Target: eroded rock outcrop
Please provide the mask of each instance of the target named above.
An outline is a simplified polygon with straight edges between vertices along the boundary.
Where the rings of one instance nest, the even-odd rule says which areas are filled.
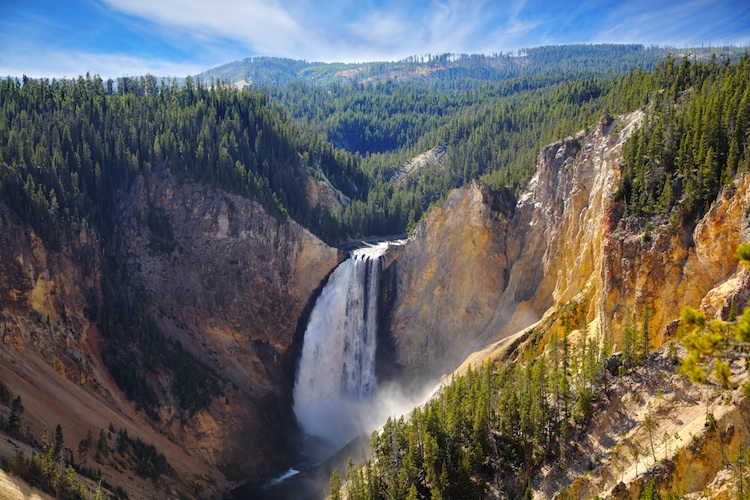
[[[398,277],[390,319],[391,333],[396,344],[397,361],[418,374],[436,376],[457,367],[456,358],[445,357],[444,352],[466,354],[467,348],[477,349],[516,332],[536,321],[550,308],[579,294],[588,284],[597,287],[602,265],[608,208],[619,178],[619,160],[622,143],[643,118],[639,112],[615,122],[605,121],[588,134],[582,133],[542,148],[538,160],[536,173],[520,196],[514,210],[508,208],[502,214],[492,210],[488,198],[481,195],[483,188],[476,184],[452,192],[444,206],[434,211],[395,258]],[[479,298],[469,310],[463,306],[475,293]],[[437,295],[442,304],[434,307]]]
[[[492,318],[507,283],[504,270],[508,268],[504,235],[508,224],[508,215],[491,209],[491,198],[503,195],[490,193],[486,187],[475,183],[465,188],[451,192],[442,208],[433,211],[417,230],[412,240],[404,246],[394,247],[384,272],[384,281],[393,288],[392,309],[385,319],[384,329],[389,332],[396,344],[394,362],[402,368],[407,376],[424,375],[434,376],[440,374],[423,368],[427,365],[437,368],[456,364],[471,351],[480,347],[475,333],[483,330]]]
[[[737,178],[731,187],[725,188],[706,214],[690,232],[675,228],[668,221],[652,230],[650,237],[646,237],[644,228],[621,223],[605,242],[606,248],[603,266],[602,317],[609,321],[610,328],[616,331],[626,319],[626,314],[639,313],[648,306],[653,315],[651,326],[657,344],[664,325],[679,317],[680,309],[686,305],[698,307],[711,289],[733,277],[737,270],[737,263],[734,253],[738,246],[750,236],[750,221],[747,212],[750,207],[750,177],[746,175]],[[740,309],[744,304],[737,303]]]
[[[710,289],[729,280],[737,284],[735,248],[750,236],[750,177],[740,176],[730,188],[725,188],[706,215],[690,230],[669,220],[649,229],[644,221],[625,216],[626,205],[615,198],[621,172],[621,145],[644,119],[641,111],[613,120],[605,114],[597,127],[541,149],[535,174],[518,198],[517,206],[503,215],[493,212],[476,184],[452,192],[445,205],[434,211],[395,258],[395,290],[388,323],[395,346],[396,360],[411,373],[437,376],[458,366],[446,353],[465,353],[468,345],[477,349],[518,332],[573,298],[586,301],[588,321],[597,321],[617,344],[625,321],[635,315],[638,321],[647,307],[651,316],[649,327],[654,348],[660,344],[663,327],[677,318],[683,305],[699,306]],[[703,308],[711,309],[711,300],[707,297]]]
[[[53,249],[32,230],[19,223],[4,204],[0,204],[0,246],[3,250],[0,259],[0,324],[3,349],[28,349],[45,359],[61,375],[77,383],[85,383],[91,376],[91,360],[86,348],[87,332],[92,320],[92,310],[88,307],[98,300],[101,259],[96,232],[80,225],[55,240]]]
[[[216,463],[242,464],[250,475],[282,457],[280,451],[288,447],[284,436],[295,424],[290,411],[295,359],[299,349],[298,324],[315,291],[340,260],[341,255],[290,219],[282,220],[269,216],[258,203],[195,183],[178,183],[173,177],[152,176],[137,179],[119,204],[118,227],[118,252],[130,287],[145,294],[152,315],[163,330],[198,358],[211,367],[234,388],[225,401],[215,401],[205,412],[201,412],[187,425],[181,425],[179,415],[164,408],[162,416],[175,436],[203,455],[217,458]]]

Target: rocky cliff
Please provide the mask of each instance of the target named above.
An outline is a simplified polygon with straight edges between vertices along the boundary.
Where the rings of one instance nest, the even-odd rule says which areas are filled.
[[[0,358],[0,412],[7,420],[12,399],[20,395],[24,406],[22,429],[0,445],[0,456],[9,457],[19,450],[29,455],[28,439],[39,439],[45,429],[52,433],[60,423],[68,450],[77,460],[101,470],[106,483],[124,487],[131,498],[153,498],[154,488],[166,493],[214,496],[230,487],[227,478],[253,478],[282,466],[292,455],[295,424],[291,409],[291,392],[304,319],[317,290],[342,256],[292,220],[276,220],[255,202],[192,182],[180,182],[168,175],[152,175],[137,178],[118,200],[114,236],[105,256],[98,232],[84,225],[62,233],[59,241],[45,242],[0,204],[0,244],[5,248],[0,258]],[[173,374],[152,366],[145,373],[160,402],[155,415],[147,416],[117,386],[100,354],[109,341],[97,328],[104,302],[103,286],[117,289],[119,296],[137,297],[144,308],[141,313],[153,319],[163,333],[217,375],[222,387],[220,396],[212,398],[208,405],[190,413],[180,406],[173,388]],[[175,474],[162,475],[156,484],[140,477],[112,455],[94,457],[100,430],[111,448],[120,432],[154,445],[166,458]],[[93,450],[78,456],[77,447],[90,431],[94,437]],[[131,355],[140,356],[137,345]]]
[[[585,303],[587,321],[598,321],[615,342],[619,341],[625,319],[651,311],[649,327],[654,348],[660,344],[664,327],[677,318],[683,305],[699,306],[711,288],[734,278],[737,266],[733,251],[748,238],[749,177],[739,177],[731,188],[725,190],[698,224],[681,224],[670,219],[646,228],[646,221],[627,216],[627,206],[615,197],[621,173],[621,152],[623,143],[643,119],[642,111],[614,119],[605,114],[595,128],[542,148],[537,161],[537,170],[512,210],[494,211],[479,183],[452,192],[445,204],[434,212],[422,223],[407,245],[395,251],[387,272],[395,273],[387,322],[397,363],[414,375],[438,376],[457,367],[455,353],[465,354],[469,346],[478,349],[520,331],[574,298]],[[703,305],[714,310],[709,296]]]
[[[404,370],[407,376],[425,374],[418,368],[433,363],[438,366],[446,366],[460,361],[471,351],[480,347],[476,334],[485,328],[498,306],[508,280],[504,271],[508,267],[505,237],[508,223],[508,214],[491,209],[494,195],[485,187],[473,182],[468,188],[451,192],[442,208],[434,211],[417,229],[413,237],[406,245],[394,247],[384,271],[384,281],[389,287],[388,299],[392,300],[392,309],[384,318],[383,328],[397,344],[393,361]]]
[[[739,175],[698,221],[683,220],[676,216],[648,221],[630,216],[616,195],[621,173],[621,151],[623,143],[644,118],[641,112],[614,119],[605,115],[595,128],[541,149],[536,172],[513,208],[493,209],[486,187],[476,183],[456,191],[422,223],[407,244],[391,253],[386,269],[391,287],[384,296],[392,301],[386,315],[395,361],[408,375],[436,377],[458,367],[452,353],[464,353],[472,346],[484,347],[468,357],[474,365],[489,356],[512,360],[520,345],[541,340],[547,332],[563,329],[559,317],[572,311],[588,321],[590,331],[609,337],[619,349],[626,322],[647,319],[653,349],[674,337],[681,308],[688,304],[725,319],[732,309],[739,311],[750,297],[750,272],[738,268],[734,254],[738,245],[750,237],[750,175]],[[565,466],[544,471],[532,480],[536,498],[549,498],[558,492],[584,499],[604,494],[614,498],[637,498],[650,481],[658,490],[688,494],[729,495],[729,472],[721,470],[750,440],[746,427],[748,404],[741,390],[710,394],[675,374],[673,357],[664,346],[635,373],[617,382],[595,422]],[[657,419],[653,450],[642,422],[646,413]],[[746,376],[740,363],[733,366],[735,381],[741,384]],[[707,411],[716,421],[706,428]],[[646,450],[633,459],[636,448]]]
[[[301,338],[297,327],[315,291],[340,260],[338,251],[326,245],[290,219],[282,221],[269,216],[258,203],[195,184],[177,183],[174,178],[154,176],[136,179],[127,196],[119,204],[118,229],[118,253],[131,289],[144,292],[150,310],[160,326],[170,337],[179,339],[186,349],[215,370],[233,388],[226,401],[218,401],[186,427],[181,426],[179,415],[166,407],[161,418],[170,423],[171,432],[195,451],[210,457],[221,451],[219,460],[261,470],[271,457],[281,459],[279,451],[289,448],[283,437],[295,425],[290,410],[294,368]],[[158,224],[142,224],[149,218]]]
[[[536,173],[515,203],[498,204],[495,211],[484,194],[488,189],[476,183],[451,193],[447,202],[422,223],[410,241],[395,255],[393,269],[398,276],[389,317],[390,333],[396,346],[396,361],[415,374],[434,377],[456,368],[458,359],[445,353],[466,353],[512,334],[538,320],[552,307],[577,295],[589,284],[597,287],[603,259],[606,215],[618,179],[619,169],[618,160],[622,144],[642,117],[637,113],[619,120],[619,126],[607,119],[593,130],[545,147],[539,154]],[[435,301],[436,295],[446,306],[427,309],[426,305]],[[437,349],[431,339],[442,339]],[[463,304],[458,309],[448,304]]]

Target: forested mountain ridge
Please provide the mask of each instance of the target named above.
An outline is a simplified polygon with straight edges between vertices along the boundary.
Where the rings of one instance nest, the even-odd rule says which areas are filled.
[[[705,57],[715,53],[719,56],[740,53],[742,49],[705,47],[684,49],[668,47],[645,46],[638,44],[578,44],[580,45],[543,46],[496,54],[426,54],[409,57],[397,62],[337,63],[312,62],[270,57],[256,57],[228,63],[193,76],[207,83],[212,79],[251,85],[269,85],[279,87],[295,82],[319,84],[344,83],[370,83],[389,80],[400,81],[416,81],[457,90],[484,82],[545,73],[580,71],[620,73],[634,68],[653,69],[658,61],[671,54]]]
[[[158,81],[152,76],[119,80],[117,90],[113,90],[113,82],[89,76],[72,80],[55,81],[26,79],[23,83],[10,78],[3,80],[0,98],[4,115],[2,120],[4,199],[44,235],[46,227],[59,221],[87,222],[105,226],[111,223],[113,207],[104,201],[113,199],[116,192],[140,174],[164,169],[261,201],[271,213],[284,218],[289,212],[300,221],[308,220],[310,227],[321,228],[326,224],[314,217],[324,217],[340,203],[334,195],[334,206],[317,206],[308,201],[306,186],[317,168],[347,195],[354,195],[361,181],[354,159],[301,130],[270,106],[266,94],[239,92],[223,87],[208,88],[188,80],[183,88],[174,81]],[[313,142],[319,149],[309,151]]]

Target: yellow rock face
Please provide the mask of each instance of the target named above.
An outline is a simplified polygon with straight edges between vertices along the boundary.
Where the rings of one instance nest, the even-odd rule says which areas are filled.
[[[507,217],[491,210],[485,201],[487,194],[483,186],[472,184],[466,188],[452,192],[442,208],[434,210],[417,232],[417,236],[405,246],[395,248],[395,261],[385,270],[386,276],[395,275],[395,287],[396,293],[389,327],[397,343],[396,361],[408,370],[412,367],[416,368],[414,374],[436,376],[441,374],[422,369],[426,366],[439,367],[455,363],[479,346],[476,331],[482,331],[491,319],[507,281],[503,271],[507,268],[504,235],[507,225]]]
[[[666,224],[653,230],[651,241],[646,241],[632,229],[620,227],[607,239],[604,266],[601,314],[616,336],[625,320],[625,315],[634,311],[639,314],[647,305],[653,313],[651,328],[654,346],[658,345],[664,325],[678,318],[682,307],[687,306],[698,307],[702,305],[711,313],[718,311],[728,296],[735,293],[730,283],[724,284],[737,273],[737,262],[734,254],[739,244],[747,239],[748,225],[746,213],[750,205],[750,179],[747,175],[737,178],[732,187],[724,190],[708,212],[699,222],[692,233],[671,234]],[[747,278],[733,282],[741,289],[747,290]],[[716,291],[704,301],[704,297],[716,287]],[[738,302],[738,312],[746,305]]]
[[[397,363],[416,373],[438,375],[456,368],[469,349],[478,350],[522,330],[586,290],[589,322],[599,319],[602,331],[618,343],[625,320],[635,314],[638,321],[646,307],[651,311],[650,329],[653,348],[660,345],[664,326],[678,318],[683,305],[699,306],[708,292],[733,277],[737,269],[734,253],[739,243],[750,238],[750,176],[739,177],[719,198],[692,231],[670,229],[669,221],[650,229],[650,238],[644,238],[644,223],[623,217],[626,204],[614,200],[620,178],[622,144],[643,120],[643,113],[636,112],[546,147],[539,154],[536,173],[519,197],[512,214],[501,215],[491,212],[478,184],[453,191],[444,206],[434,211],[406,246],[397,251],[391,272],[396,274],[394,300],[386,326],[394,341]],[[740,292],[719,288],[703,304],[707,310],[728,314],[727,298],[731,296],[739,312],[750,294],[750,276],[738,281]]]
[[[536,173],[518,199],[514,212],[503,215],[491,211],[481,187],[475,184],[452,192],[443,207],[434,211],[406,246],[395,255],[396,292],[387,327],[395,340],[397,362],[417,373],[439,375],[456,367],[469,350],[476,350],[515,333],[539,320],[551,308],[576,296],[587,286],[600,287],[611,198],[619,179],[619,160],[622,142],[643,117],[637,113],[621,119],[621,133],[611,132],[616,125],[600,126],[587,135],[583,133],[543,148],[538,159]],[[590,321],[598,314],[598,293],[591,302]]]

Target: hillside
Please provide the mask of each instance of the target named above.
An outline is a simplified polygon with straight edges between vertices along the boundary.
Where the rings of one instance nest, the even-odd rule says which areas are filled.
[[[109,495],[149,498],[151,489],[183,495],[220,494],[232,481],[264,474],[293,457],[299,448],[287,436],[296,428],[289,408],[300,323],[317,288],[342,257],[288,215],[300,209],[309,225],[315,216],[338,210],[343,197],[315,164],[299,164],[304,137],[265,105],[262,96],[218,89],[157,87],[145,90],[136,79],[128,92],[108,93],[106,83],[93,77],[72,82],[4,81],[0,95],[3,107],[0,224],[4,251],[0,259],[2,319],[2,426],[8,437],[2,453],[4,466],[49,489],[57,489],[35,472],[33,461],[45,430],[52,434],[58,425],[65,440],[60,456],[90,481],[86,486],[91,492],[99,479]],[[347,176],[331,158],[324,167],[335,175]],[[28,462],[11,462],[19,450]]]
[[[373,461],[349,471],[344,489],[351,498],[409,497],[537,496],[638,498],[647,488],[668,496],[734,487],[716,473],[737,458],[749,442],[746,433],[735,430],[744,420],[747,403],[742,389],[720,391],[718,381],[710,380],[710,396],[674,372],[681,351],[675,349],[681,307],[690,304],[723,319],[747,300],[747,275],[733,255],[747,231],[748,176],[741,164],[706,210],[694,211],[688,191],[664,215],[643,216],[621,198],[621,179],[630,172],[626,150],[640,141],[640,132],[663,118],[652,106],[614,119],[605,113],[595,127],[541,149],[534,176],[514,204],[502,203],[486,187],[476,183],[456,191],[420,225],[407,245],[397,248],[389,261],[393,298],[388,320],[396,372],[429,379],[452,371],[471,349],[477,349],[452,377],[443,378],[445,385],[437,396],[407,418],[391,420],[372,440]],[[670,112],[720,100],[693,94],[682,101],[676,95],[677,105]],[[740,363],[733,364],[728,388],[741,387],[747,377]],[[722,87],[739,102],[747,92],[746,84]],[[741,119],[722,119],[728,130],[718,137],[732,138]],[[656,161],[647,175],[653,176],[666,166]],[[738,108],[729,106],[721,111],[734,118]],[[737,75],[729,69],[721,78],[731,81]],[[659,346],[659,355],[648,354]],[[656,448],[664,458],[657,461]],[[718,166],[712,175],[722,175]]]
[[[364,83],[393,80],[398,81],[417,81],[433,85],[460,85],[469,86],[484,82],[545,73],[579,71],[620,73],[632,68],[653,69],[658,61],[671,53],[678,56],[692,54],[705,57],[715,53],[722,55],[743,52],[734,48],[700,48],[680,49],[669,47],[647,47],[635,44],[629,45],[601,44],[597,45],[573,45],[537,47],[490,55],[478,54],[431,54],[410,57],[397,62],[383,61],[364,63],[325,63],[266,57],[247,58],[207,70],[195,76],[207,83],[211,80],[254,86],[266,85],[280,87],[295,82],[318,84],[345,83],[351,82]]]

